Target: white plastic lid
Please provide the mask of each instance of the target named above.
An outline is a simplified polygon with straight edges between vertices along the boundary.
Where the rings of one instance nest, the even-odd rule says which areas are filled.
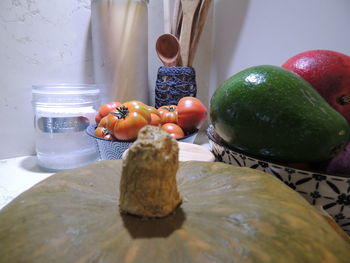
[[[32,90],[32,99],[33,105],[43,105],[47,104],[58,105],[72,105],[76,106],[85,105],[93,105],[99,102],[99,98],[100,90],[98,86],[93,84],[50,84],[48,85],[33,85]]]
[[[99,94],[100,91],[97,85],[91,84],[77,84],[72,85],[68,84],[57,84],[53,85],[52,84],[48,85],[33,85],[32,89],[32,93],[35,94],[39,94],[64,95],[69,94],[73,95],[88,94],[95,95]]]

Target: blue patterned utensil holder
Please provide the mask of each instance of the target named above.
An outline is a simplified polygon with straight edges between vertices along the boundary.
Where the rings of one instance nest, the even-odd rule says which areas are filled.
[[[158,69],[155,91],[155,107],[158,108],[164,105],[177,105],[179,100],[183,97],[191,96],[192,97],[196,97],[197,90],[196,83],[196,74],[194,68],[190,67],[167,67],[163,66]]]

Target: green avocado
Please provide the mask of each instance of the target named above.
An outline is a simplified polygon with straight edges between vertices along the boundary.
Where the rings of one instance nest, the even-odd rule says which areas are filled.
[[[234,75],[225,81],[214,93],[210,102],[210,117],[216,132],[229,146],[251,155],[273,161],[284,162],[317,162],[329,159],[345,147],[350,137],[350,128],[345,118],[329,105],[310,84],[294,73],[280,67],[268,65],[262,65],[246,69]]]

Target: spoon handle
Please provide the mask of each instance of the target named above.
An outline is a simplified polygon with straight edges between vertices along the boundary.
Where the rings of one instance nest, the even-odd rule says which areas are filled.
[[[172,25],[171,32],[174,35],[178,38],[179,38],[179,35],[177,35],[180,21],[181,19],[181,12],[182,14],[181,5],[181,0],[175,0],[173,15]]]
[[[194,58],[198,45],[199,40],[205,24],[206,19],[212,0],[202,0],[202,1],[195,23],[195,29],[193,34],[193,38],[191,42],[189,58],[189,66],[191,66],[193,62]]]
[[[181,54],[182,60],[184,66],[188,66],[190,48],[191,38],[193,19],[196,10],[200,2],[200,0],[181,0],[181,2],[183,13],[183,18],[180,37]]]
[[[193,20],[191,17],[187,17],[184,13],[184,20],[182,24],[181,31],[180,39],[181,51],[181,55],[183,63],[184,66],[188,66],[189,57],[190,41],[191,30],[192,26],[191,25]]]

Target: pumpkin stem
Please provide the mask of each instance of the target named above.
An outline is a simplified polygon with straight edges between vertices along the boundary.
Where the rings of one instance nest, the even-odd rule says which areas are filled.
[[[178,156],[179,148],[176,140],[158,127],[148,125],[141,129],[136,140],[129,149],[126,157],[123,161],[123,167],[120,185],[120,202],[119,207],[122,212],[149,218],[157,218],[166,216],[172,213],[178,207],[181,202],[181,198],[177,189],[176,176],[178,165]]]

